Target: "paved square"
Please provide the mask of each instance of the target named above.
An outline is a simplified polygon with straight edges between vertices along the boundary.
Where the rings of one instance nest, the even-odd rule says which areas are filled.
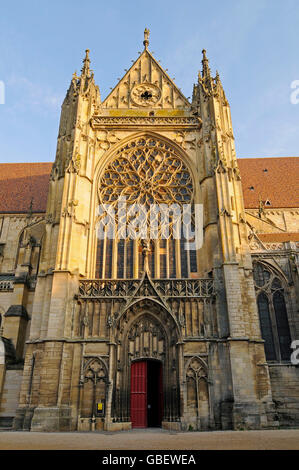
[[[183,433],[174,433],[157,429],[146,429],[123,432],[110,433],[106,432],[66,433],[7,432],[0,432],[0,450],[7,450],[261,450],[299,450],[299,429],[294,430],[240,431],[199,432]]]

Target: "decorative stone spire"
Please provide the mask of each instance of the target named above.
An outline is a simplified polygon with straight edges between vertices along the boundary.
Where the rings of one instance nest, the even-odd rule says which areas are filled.
[[[81,70],[82,76],[86,76],[89,77],[90,75],[90,61],[89,54],[90,50],[88,49],[86,49],[86,53],[85,57],[83,61],[83,66]]]
[[[150,30],[146,28],[145,27],[144,34],[144,39],[143,44],[146,50],[148,48],[149,42],[149,38]]]
[[[228,101],[227,101],[226,97],[221,80],[218,71],[216,71],[215,84],[215,93],[218,94],[219,97],[221,97],[223,104],[228,105]]]
[[[202,75],[203,79],[208,78],[212,77],[211,76],[209,65],[209,62],[206,56],[206,51],[204,48],[202,51],[203,56],[202,65]]]
[[[89,55],[90,51],[89,49],[86,49],[85,53],[86,51],[85,57],[83,61],[83,66],[81,70],[81,75],[79,78],[79,90],[77,90],[81,93],[85,93],[89,90],[91,85],[95,85],[94,82],[94,74],[92,70],[90,68],[90,59]],[[74,76],[73,78],[73,84],[74,82]]]

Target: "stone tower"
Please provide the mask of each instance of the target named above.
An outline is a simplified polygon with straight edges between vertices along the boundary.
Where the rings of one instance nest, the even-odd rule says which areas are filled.
[[[194,87],[191,104],[149,50],[149,30],[144,30],[144,51],[102,103],[91,69],[88,49],[80,76],[74,74],[62,107],[56,157],[51,173],[43,247],[34,301],[19,404],[14,429],[30,429],[34,431],[92,430],[97,429],[115,430],[160,425],[167,429],[218,429],[257,428],[273,426],[272,395],[257,310],[240,175],[236,158],[230,110],[218,73],[212,78],[205,50],[203,51],[202,70]],[[170,236],[164,237],[162,219],[157,219],[157,235],[132,238],[129,234],[99,237],[99,225],[104,217],[98,208],[107,204],[115,215],[124,197],[129,209],[137,202],[148,209],[151,204],[172,206],[169,217]],[[186,243],[175,231],[174,207],[179,210],[189,204],[192,209],[191,226],[202,233],[203,244],[195,249],[186,249]],[[202,228],[194,224],[194,207],[203,207]],[[120,227],[119,212],[115,224]]]

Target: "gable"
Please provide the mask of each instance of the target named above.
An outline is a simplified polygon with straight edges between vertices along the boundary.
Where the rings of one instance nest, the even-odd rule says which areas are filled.
[[[101,107],[111,109],[146,109],[150,108],[165,109],[190,109],[190,104],[179,89],[159,64],[149,51],[145,49],[138,59],[134,63],[124,76],[103,102]]]

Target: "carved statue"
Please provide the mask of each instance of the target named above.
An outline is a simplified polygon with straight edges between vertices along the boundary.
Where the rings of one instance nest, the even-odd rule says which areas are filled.
[[[148,239],[141,239],[142,252],[144,261],[144,270],[145,272],[149,272],[149,266],[148,259],[148,255],[151,250],[151,241]]]

